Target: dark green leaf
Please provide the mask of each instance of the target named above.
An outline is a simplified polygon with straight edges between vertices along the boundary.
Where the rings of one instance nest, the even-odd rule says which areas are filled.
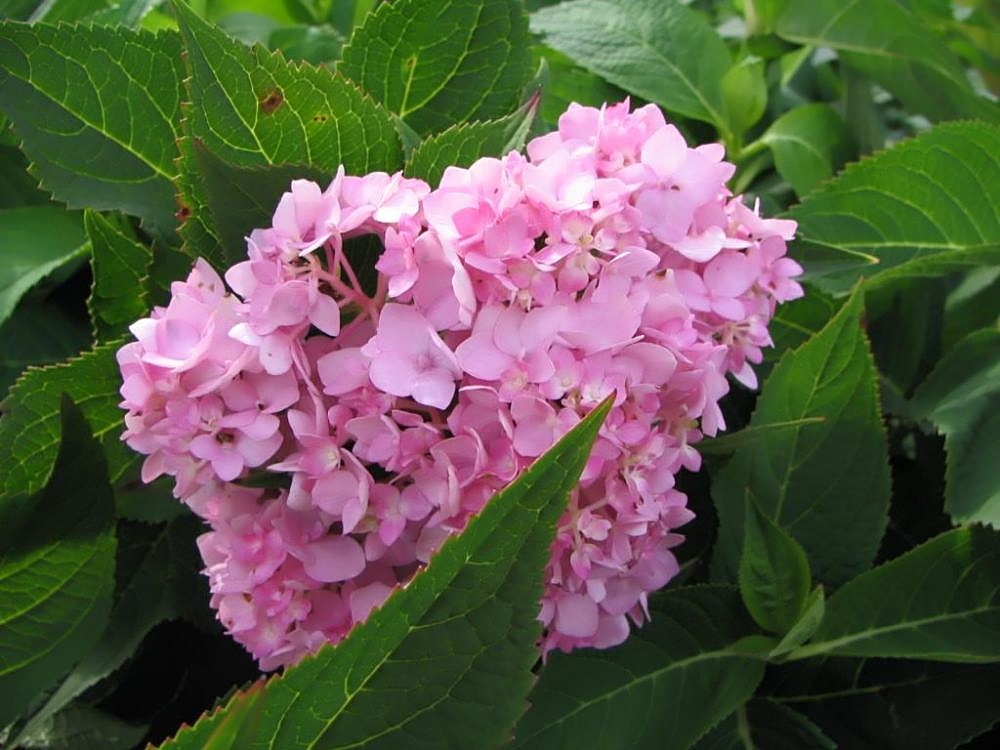
[[[246,238],[254,228],[270,226],[275,209],[283,193],[288,191],[293,179],[314,179],[324,190],[333,178],[312,167],[291,165],[248,167],[236,166],[221,159],[205,147],[202,142],[197,140],[182,145],[184,169],[195,171],[200,184],[200,197],[203,202],[192,213],[208,220],[217,241],[201,249],[200,255],[221,269],[246,259],[247,253]],[[181,232],[189,241],[188,251],[192,251],[188,223]]]
[[[27,172],[28,162],[23,153],[12,145],[0,145],[0,209],[14,208],[29,205],[44,205],[49,203],[49,196],[38,188],[37,180]]]
[[[790,183],[798,196],[804,196],[830,177],[857,153],[846,125],[829,105],[817,103],[793,108],[775,120],[759,139],[770,148],[774,156],[775,166],[782,177]]]
[[[178,617],[187,610],[187,600],[193,596],[208,598],[207,587],[199,574],[195,538],[203,529],[203,525],[188,514],[168,524],[154,526],[131,523],[119,526],[119,556],[116,599],[107,627],[96,643],[62,681],[23,730],[22,736],[37,736],[65,713],[64,709],[85,690],[113,672],[132,656],[147,633],[161,621]]]
[[[680,2],[659,0],[575,0],[536,11],[531,18],[531,30],[542,35],[545,44],[565,54],[579,65],[632,93],[659,104],[668,111],[708,122],[724,129],[726,124],[721,81],[731,66],[730,54],[722,40],[705,20]]]
[[[139,217],[162,235],[173,231],[175,206],[173,181],[179,131],[182,69],[177,34],[137,32],[102,26],[79,27],[38,24],[29,26],[10,22],[0,26],[0,107],[14,124],[43,187],[69,206],[119,210]]]
[[[0,251],[2,259],[0,266],[0,324],[8,318],[23,295],[33,286],[58,268],[80,261],[88,252],[80,214],[51,206],[28,206],[0,211]]]
[[[975,663],[1000,661],[1000,553],[1000,534],[983,528],[970,526],[944,533],[898,558],[859,576],[842,587],[828,600],[825,618],[810,642],[788,655],[791,660],[821,655],[862,656],[881,656]]]
[[[98,347],[66,363],[28,371],[13,387],[3,404],[0,419],[0,494],[33,493],[43,486],[55,459],[60,441],[60,397],[64,391],[80,406],[104,450],[112,482],[116,481],[126,468],[134,464],[136,456],[120,440],[123,424],[123,411],[118,407],[121,378],[114,355],[122,342],[112,342]]]
[[[534,45],[533,50],[539,69],[538,76],[542,97],[539,111],[541,120],[547,125],[549,130],[554,129],[561,115],[572,102],[587,106],[599,107],[608,102],[621,101],[627,96],[626,92],[586,69],[573,63],[568,57],[551,48],[540,45]]]
[[[551,657],[530,697],[531,707],[516,728],[514,748],[600,748],[604,750],[654,748],[684,749],[751,696],[763,674],[764,664],[761,658],[740,649],[738,641],[755,630],[735,591],[724,587],[698,587],[666,591],[654,604],[651,622],[631,635],[623,645],[606,651],[580,650],[568,655],[557,653]]]
[[[448,166],[467,167],[481,156],[499,157],[523,147],[538,105],[538,97],[533,97],[529,103],[510,115],[496,120],[476,122],[457,125],[441,133],[428,138],[415,148],[408,161],[406,171],[408,176],[422,178],[434,187],[438,184],[443,173]]]
[[[799,222],[799,254],[812,281],[833,293],[847,291],[861,275],[869,278],[868,285],[880,283],[881,278],[942,275],[977,264],[991,265],[1000,261],[1000,209],[994,197],[1000,178],[1000,127],[974,122],[944,124],[851,167],[792,209],[789,216]]]
[[[695,750],[805,750],[834,750],[838,746],[811,721],[801,714],[785,706],[766,700],[754,700],[739,708],[694,746]]]
[[[948,457],[946,496],[946,509],[956,523],[982,522],[1000,528],[1000,477],[996,465],[996,447],[1000,442],[1000,332],[994,328],[977,331],[959,342],[940,362],[915,392],[910,403],[910,413],[917,418],[929,419],[945,434]]]
[[[892,0],[817,0],[807,3],[784,0],[781,10],[775,13],[775,32],[784,38],[801,44],[834,48],[846,64],[860,71],[897,96],[907,107],[932,119],[978,118],[996,120],[1000,117],[1000,109],[974,92],[963,68],[942,40],[901,4]]]
[[[795,624],[804,608],[811,584],[811,577],[808,560],[800,545],[783,529],[761,511],[752,500],[748,499],[744,527],[744,539],[739,568],[739,587],[744,604],[754,619],[763,629],[783,635]]]
[[[224,708],[162,746],[174,750],[191,748],[350,747],[383,748],[494,747],[504,742],[521,711],[533,680],[530,667],[537,660],[538,612],[543,569],[548,559],[556,520],[562,514],[567,493],[575,484],[611,402],[604,402],[511,485],[492,499],[461,535],[447,540],[424,570],[334,648],[325,649],[265,684],[236,695]]]
[[[857,292],[827,325],[798,349],[785,353],[763,386],[749,428],[818,417],[825,421],[805,423],[797,429],[776,431],[770,441],[755,441],[738,451],[714,480],[712,492],[720,519],[719,538],[713,563],[715,572],[725,578],[735,579],[743,534],[744,507],[749,498],[803,545],[816,579],[835,586],[871,566],[887,520],[889,485],[886,438],[877,396],[875,367],[859,322],[863,297]]]
[[[790,349],[798,347],[821,330],[841,306],[843,300],[836,300],[808,284],[804,286],[805,293],[803,297],[779,306],[769,325],[769,332],[774,342],[774,348],[765,351],[766,360],[776,359]]]
[[[22,736],[18,745],[26,750],[124,750],[132,750],[145,736],[148,727],[130,724],[105,712],[81,702],[73,704],[51,717],[31,734]]]
[[[49,364],[58,362],[78,353],[90,345],[90,332],[88,327],[76,317],[68,314],[53,304],[26,303],[19,306],[11,317],[0,326],[0,383],[0,401],[17,378],[28,366]]]
[[[151,306],[147,288],[147,275],[152,259],[151,249],[136,240],[133,233],[126,223],[92,212],[86,212],[85,225],[91,246],[93,283],[89,304],[92,324],[96,332],[97,341],[102,342],[124,335],[132,322],[148,314]]]
[[[43,490],[27,504],[0,505],[0,577],[5,592],[0,602],[0,726],[5,726],[19,715],[39,692],[86,654],[104,627],[111,605],[116,545],[112,521],[113,498],[100,445],[94,439],[82,412],[63,394],[60,415],[63,437],[52,473]]]
[[[531,72],[526,18],[521,4],[513,0],[399,0],[380,4],[351,37],[338,64],[338,71],[349,77],[422,136],[473,120],[498,118],[514,109]]]
[[[1000,665],[962,665],[893,659],[858,660],[838,658],[798,662],[779,669],[774,676],[781,676],[774,698],[808,715],[842,748],[855,750],[950,750],[986,731],[1000,718],[1000,704],[996,699],[1000,686]]]

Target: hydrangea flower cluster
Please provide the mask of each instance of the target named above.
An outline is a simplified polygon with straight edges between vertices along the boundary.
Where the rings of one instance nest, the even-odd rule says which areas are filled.
[[[693,518],[673,480],[680,469],[699,470],[698,439],[724,428],[718,401],[728,390],[727,374],[752,388],[776,303],[800,296],[799,266],[785,255],[794,222],[762,218],[725,187],[734,170],[718,144],[692,148],[654,105],[631,112],[625,102],[600,109],[571,105],[554,132],[529,142],[526,153],[479,159],[469,168],[448,167],[437,189],[399,174],[337,175],[328,187],[296,180],[277,206],[271,226],[250,233],[247,259],[219,275],[203,260],[173,289],[170,303],[130,327],[136,339],[119,350],[127,444],[144,455],[143,480],[172,475],[177,496],[212,527],[198,539],[218,618],[267,670],[289,664],[329,641],[337,641],[430,558],[435,549],[604,398],[614,393],[614,405],[557,529],[542,602],[543,650],[615,646],[648,617],[645,597],[676,574],[677,529]],[[373,234],[383,247],[372,283],[351,262],[351,238]]]

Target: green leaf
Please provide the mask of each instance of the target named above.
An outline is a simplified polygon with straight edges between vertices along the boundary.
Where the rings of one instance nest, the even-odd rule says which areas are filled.
[[[73,23],[86,19],[114,4],[114,0],[40,0],[30,17],[31,22],[45,21],[50,23],[63,22]]]
[[[21,738],[39,735],[63,714],[66,707],[87,689],[116,670],[132,656],[147,633],[159,622],[178,617],[186,611],[188,599],[198,596],[208,599],[207,587],[198,571],[201,562],[197,558],[195,537],[204,530],[200,521],[189,515],[165,524],[155,526],[135,523],[122,524],[119,528],[119,552],[116,600],[106,628],[96,643],[60,683],[22,731]]]
[[[608,102],[621,101],[627,96],[626,92],[595,74],[573,63],[568,57],[553,49],[542,45],[534,45],[532,49],[536,64],[542,97],[540,107],[540,118],[550,131],[554,129],[560,116],[572,102],[587,106],[599,107]]]
[[[538,106],[538,97],[533,97],[526,105],[510,115],[496,120],[467,123],[454,126],[421,142],[414,150],[407,163],[406,172],[408,176],[421,178],[436,187],[447,166],[467,167],[481,156],[502,157],[512,150],[519,150],[524,144]]]
[[[189,71],[190,131],[210,151],[229,164],[242,167],[301,164],[329,172],[331,180],[341,163],[350,174],[361,174],[375,170],[394,171],[402,165],[401,149],[388,113],[347,80],[327,70],[288,62],[280,54],[243,46],[197,16],[187,5],[175,3]]]
[[[173,183],[179,128],[182,72],[177,34],[137,32],[103,26],[27,25],[10,22],[0,25],[0,107],[13,122],[43,187],[70,207],[118,210],[139,217],[157,232],[166,236],[173,231],[175,203]]]
[[[48,719],[44,725],[38,726],[32,734],[21,737],[17,746],[30,750],[37,748],[41,750],[133,750],[146,734],[147,727],[130,724],[110,714],[80,702],[71,705]]]
[[[948,458],[945,499],[947,511],[955,523],[983,522],[1000,528],[1000,478],[996,470],[996,447],[1000,442],[1000,349],[1000,330],[986,329],[971,334],[952,348],[914,393],[908,409],[913,417],[931,420],[945,436]]]
[[[779,306],[769,325],[769,332],[774,342],[774,348],[765,350],[765,359],[776,359],[788,350],[799,346],[820,331],[823,327],[835,314],[842,304],[842,300],[836,300],[808,284],[804,286],[805,294],[800,298]]]
[[[835,586],[871,566],[887,521],[890,482],[886,441],[876,389],[876,370],[859,322],[863,297],[857,291],[822,330],[797,349],[785,353],[764,384],[749,428],[822,416],[825,421],[803,424],[799,429],[778,431],[770,441],[756,441],[738,451],[713,481],[712,493],[720,519],[719,537],[712,569],[727,580],[735,578],[743,536],[744,504],[751,500],[803,546],[816,579]]]
[[[10,316],[22,296],[36,284],[55,270],[81,260],[88,252],[80,214],[51,205],[47,206],[28,206],[0,211],[0,245],[3,261],[0,265],[0,324]]]
[[[798,619],[787,632],[781,640],[771,651],[769,656],[773,659],[783,656],[800,646],[811,638],[822,621],[825,615],[825,595],[823,587],[819,585],[811,592],[803,605]]]
[[[968,527],[946,532],[898,558],[864,574],[846,584],[828,599],[825,618],[810,642],[788,655],[788,659],[801,659],[820,655],[877,656],[977,663],[1000,661],[1000,547],[1000,534],[980,527]]]
[[[806,714],[840,747],[858,750],[952,750],[989,729],[1000,717],[1000,704],[996,699],[1000,686],[1000,665],[967,665],[893,659],[852,659],[838,658],[796,662],[775,670],[774,682],[779,689],[773,698]]]
[[[521,3],[514,0],[400,0],[379,5],[354,32],[344,50],[337,68],[423,136],[472,120],[485,120],[505,115],[518,105],[520,94],[531,73],[527,23]]]
[[[695,750],[786,750],[801,750],[806,747],[812,750],[835,750],[836,744],[805,716],[785,706],[766,700],[754,700],[738,709],[694,746]]]
[[[268,47],[273,50],[280,50],[289,59],[318,65],[331,62],[338,57],[345,41],[343,36],[331,26],[303,26],[285,27],[274,30],[268,38]]]
[[[722,90],[722,79],[731,66],[730,54],[721,38],[703,18],[679,2],[659,0],[574,0],[538,10],[531,18],[531,31],[541,35],[545,44],[565,54],[579,65],[632,93],[659,104],[668,111],[708,122],[723,130],[727,122]]]
[[[293,179],[313,179],[324,189],[334,177],[312,167],[295,165],[241,167],[225,161],[206,148],[199,139],[182,145],[183,161],[186,170],[191,170],[200,182],[194,214],[206,220],[215,239],[201,248],[200,255],[219,268],[226,268],[247,258],[246,238],[254,228],[271,226],[274,212],[282,195],[289,190]],[[181,232],[189,242],[186,250],[193,252],[188,219]]]
[[[764,660],[739,648],[738,641],[755,630],[735,591],[725,587],[697,587],[666,591],[653,603],[652,621],[633,633],[623,645],[610,650],[579,650],[569,655],[554,653],[541,673],[539,682],[530,696],[531,706],[515,730],[514,748],[599,748],[603,750],[651,748],[683,749],[750,697],[763,675]]]
[[[946,123],[850,167],[791,210],[789,216],[799,222],[798,259],[803,261],[811,281],[833,293],[845,292],[863,275],[876,284],[890,269],[894,277],[941,275],[976,264],[1000,263],[1000,208],[993,197],[1000,180],[1000,127],[977,122]]]
[[[446,541],[425,569],[335,647],[325,649],[248,694],[238,694],[222,709],[162,746],[176,750],[189,748],[338,747],[495,747],[505,739],[520,713],[532,682],[531,665],[537,660],[538,614],[542,577],[557,521],[569,490],[575,485],[610,403],[605,401],[505,490],[493,497],[461,534]]]
[[[895,95],[910,109],[935,120],[962,118],[980,118],[996,121],[1000,116],[1000,108],[974,92],[962,66],[937,34],[927,28],[900,3],[889,0],[818,0],[807,4],[785,0],[774,25],[776,33],[787,40],[806,45],[831,47],[837,50],[844,63],[863,73]]]
[[[740,61],[727,71],[721,81],[724,106],[729,131],[734,134],[741,135],[760,120],[765,111],[767,103],[767,86],[764,73],[764,61],[755,57],[749,57]]]
[[[0,339],[3,343],[0,349],[0,403],[10,387],[25,368],[58,362],[78,353],[89,346],[91,334],[88,327],[75,316],[68,314],[55,304],[24,303],[17,308],[11,317],[0,326]]]
[[[60,441],[60,397],[66,392],[82,409],[104,451],[112,482],[116,481],[126,469],[135,463],[136,455],[119,440],[123,427],[123,411],[118,407],[121,378],[114,354],[122,342],[113,342],[100,346],[66,363],[28,371],[13,387],[3,404],[0,419],[0,495],[32,494],[43,486],[55,459]]]
[[[793,108],[775,120],[759,139],[773,152],[776,167],[781,176],[790,183],[798,196],[804,196],[830,177],[857,153],[852,136],[840,116],[827,104],[815,103]]]
[[[388,113],[346,79],[327,70],[288,62],[280,54],[247,48],[205,22],[184,5],[176,8],[187,54],[191,115],[185,122],[187,137],[180,142],[182,171],[179,179],[181,232],[188,255],[205,257],[218,267],[246,256],[242,238],[261,222],[262,201],[274,192],[279,180],[287,190],[290,177],[327,175],[331,181],[341,163],[349,174],[398,170],[402,165],[402,149]],[[242,178],[250,180],[235,197],[225,192],[227,186]],[[267,207],[266,218],[272,215],[276,204]],[[242,226],[234,221],[255,221]],[[259,175],[245,171],[263,169]],[[240,205],[249,198],[251,206]],[[252,184],[258,177],[263,184]]]
[[[44,205],[49,203],[49,196],[37,187],[37,181],[27,172],[28,162],[21,150],[13,146],[4,144],[0,146],[0,209],[16,208],[28,205]]]
[[[126,334],[128,325],[149,313],[150,305],[147,276],[153,253],[148,247],[137,241],[127,224],[94,212],[86,212],[85,227],[91,244],[93,285],[88,303],[97,341],[103,342]]]
[[[0,726],[5,726],[22,712],[38,693],[84,655],[99,636],[111,608],[116,544],[112,522],[113,500],[101,448],[93,438],[82,412],[63,394],[60,413],[63,437],[56,462],[46,486],[27,506],[12,504],[0,506],[0,579],[5,593],[0,602]]]
[[[809,563],[801,546],[783,529],[761,511],[752,500],[747,499],[743,545],[739,568],[739,587],[744,604],[754,619],[763,629],[783,635],[788,632],[798,619],[805,605],[811,582]]]

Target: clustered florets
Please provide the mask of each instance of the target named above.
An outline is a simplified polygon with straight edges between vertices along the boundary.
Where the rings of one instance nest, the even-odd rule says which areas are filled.
[[[128,445],[145,455],[143,480],[171,474],[177,496],[212,527],[198,541],[220,622],[268,669],[287,664],[344,635],[430,558],[433,551],[607,395],[615,401],[557,529],[541,609],[543,650],[614,646],[647,617],[646,596],[677,573],[675,529],[693,518],[673,480],[679,469],[699,470],[698,439],[725,427],[717,401],[728,391],[727,373],[752,388],[776,303],[800,296],[799,265],[784,256],[795,223],[762,218],[724,187],[733,170],[717,144],[690,148],[654,105],[631,112],[626,102],[601,109],[571,105],[555,131],[500,159],[483,157],[469,168],[447,168],[438,189],[398,174],[338,175],[327,188],[296,180],[277,206],[271,227],[251,232],[248,259],[226,270],[224,282],[204,260],[172,288],[171,302],[130,327],[137,340],[119,350]],[[367,289],[344,241],[373,234],[383,247]]]

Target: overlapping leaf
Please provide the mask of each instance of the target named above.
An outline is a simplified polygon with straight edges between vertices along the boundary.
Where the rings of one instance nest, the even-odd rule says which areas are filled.
[[[657,103],[667,110],[724,127],[727,121],[723,102],[722,79],[731,66],[731,58],[723,41],[706,21],[680,2],[659,0],[574,0],[538,10],[531,18],[531,30],[542,35],[545,44],[565,54],[575,62],[625,90]]]
[[[713,566],[717,574],[729,579],[735,578],[743,534],[744,503],[753,501],[804,547],[816,580],[837,585],[871,566],[887,520],[889,481],[886,440],[877,396],[875,367],[859,322],[862,298],[857,292],[821,331],[800,347],[785,354],[765,382],[749,427],[821,417],[823,421],[802,423],[798,428],[773,432],[769,440],[755,441],[737,451],[726,467],[713,478],[712,494],[721,521]]]
[[[740,708],[696,744],[695,750],[800,750],[807,748],[814,750],[833,750],[838,746],[805,716],[783,705],[765,700],[755,700]]]
[[[130,323],[148,314],[151,306],[147,286],[147,274],[153,255],[147,246],[137,241],[130,229],[123,223],[94,212],[86,212],[85,224],[91,247],[92,258],[93,286],[89,304],[91,319],[98,341],[105,341],[124,335]]]
[[[906,657],[942,661],[981,663],[1000,662],[1000,534],[982,527],[967,527],[944,533],[904,555],[858,577],[841,588],[828,600],[825,618],[809,643],[790,654],[788,658],[803,658],[821,655]]]
[[[68,362],[29,371],[15,384],[3,404],[0,421],[0,494],[33,493],[43,486],[55,459],[60,441],[60,396],[64,391],[80,406],[104,450],[112,481],[116,481],[127,467],[134,465],[137,456],[121,442],[123,411],[118,407],[121,379],[114,354],[121,342],[112,342],[100,346]]]
[[[908,11],[903,4],[889,0],[818,0],[808,3],[783,0],[772,5],[768,12],[774,17],[774,30],[780,36],[800,44],[831,47],[837,50],[844,62],[862,72],[900,98],[906,106],[935,120],[977,118],[996,120],[1000,117],[1000,108],[975,93],[961,65],[938,35],[927,29],[923,22]]]
[[[755,631],[753,622],[742,607],[737,591],[722,587],[704,587],[667,591],[654,606],[651,623],[631,635],[624,645],[607,651],[588,650],[552,655],[530,697],[531,707],[515,730],[514,748],[530,750],[538,749],[599,747],[608,750],[639,750],[643,748],[684,749],[751,696],[763,674],[764,664],[760,657],[740,648],[739,640]]]
[[[112,520],[113,498],[100,445],[90,436],[90,429],[79,409],[64,395],[60,413],[63,438],[52,474],[44,489],[27,503],[4,503],[0,508],[0,580],[5,594],[0,600],[0,726],[6,726],[34,699],[35,695],[82,657],[99,636],[111,607],[116,547]]]
[[[176,7],[190,75],[188,90],[191,103],[187,125],[189,140],[182,145],[181,214],[185,221],[182,230],[190,253],[221,262],[234,252],[230,246],[220,255],[216,243],[235,235],[230,226],[217,227],[215,216],[228,213],[245,195],[222,199],[201,183],[199,152],[210,154],[215,164],[235,170],[280,167],[285,177],[289,167],[311,168],[332,178],[341,164],[353,175],[379,170],[393,171],[402,167],[402,149],[388,112],[343,77],[327,70],[288,62],[280,54],[248,48],[204,21],[185,6],[177,3]],[[253,229],[252,225],[239,229],[244,234]]]
[[[979,265],[1000,263],[1000,207],[995,198],[1000,179],[1000,127],[979,122],[961,122],[942,125],[853,166],[792,209],[789,216],[799,222],[799,254],[812,281],[829,291],[844,292],[863,275],[871,286],[897,278],[937,276]]]
[[[420,143],[408,159],[406,171],[408,176],[422,178],[435,187],[448,166],[466,167],[482,156],[500,157],[523,147],[538,105],[537,96],[525,106],[508,116],[494,120],[473,122],[455,126]]]
[[[537,660],[538,614],[542,577],[557,521],[570,489],[575,485],[611,402],[604,402],[511,485],[492,499],[462,534],[445,542],[427,567],[335,648],[328,648],[267,683],[235,696],[225,708],[181,733],[162,747],[176,750],[283,747],[343,748],[350,747],[383,748],[499,747],[525,707],[525,699],[533,680],[530,667]]]
[[[948,457],[946,496],[946,509],[956,523],[983,522],[1000,529],[1000,477],[996,469],[996,447],[1000,442],[1000,331],[993,328],[975,332],[958,343],[941,361],[915,392],[909,406],[912,416],[930,420],[945,434]]]
[[[851,136],[845,123],[828,104],[817,103],[794,108],[776,119],[759,139],[768,146],[773,154],[777,170],[791,185],[798,196],[805,196],[822,182],[829,178],[855,154]]]
[[[338,71],[351,78],[420,135],[443,130],[458,123],[501,117],[513,110],[530,75],[527,24],[521,3],[514,0],[403,0],[381,4],[353,34],[338,64]]]
[[[176,34],[137,32],[102,26],[81,27],[7,22],[0,26],[0,107],[13,123],[44,187],[69,206],[119,210],[139,217],[161,235],[171,233],[175,224],[174,176],[182,90],[179,40]]]
[[[0,324],[8,318],[23,295],[35,284],[57,269],[82,259],[87,254],[86,239],[83,231],[82,216],[77,212],[69,212],[54,206],[26,206],[0,211],[0,258]]]

